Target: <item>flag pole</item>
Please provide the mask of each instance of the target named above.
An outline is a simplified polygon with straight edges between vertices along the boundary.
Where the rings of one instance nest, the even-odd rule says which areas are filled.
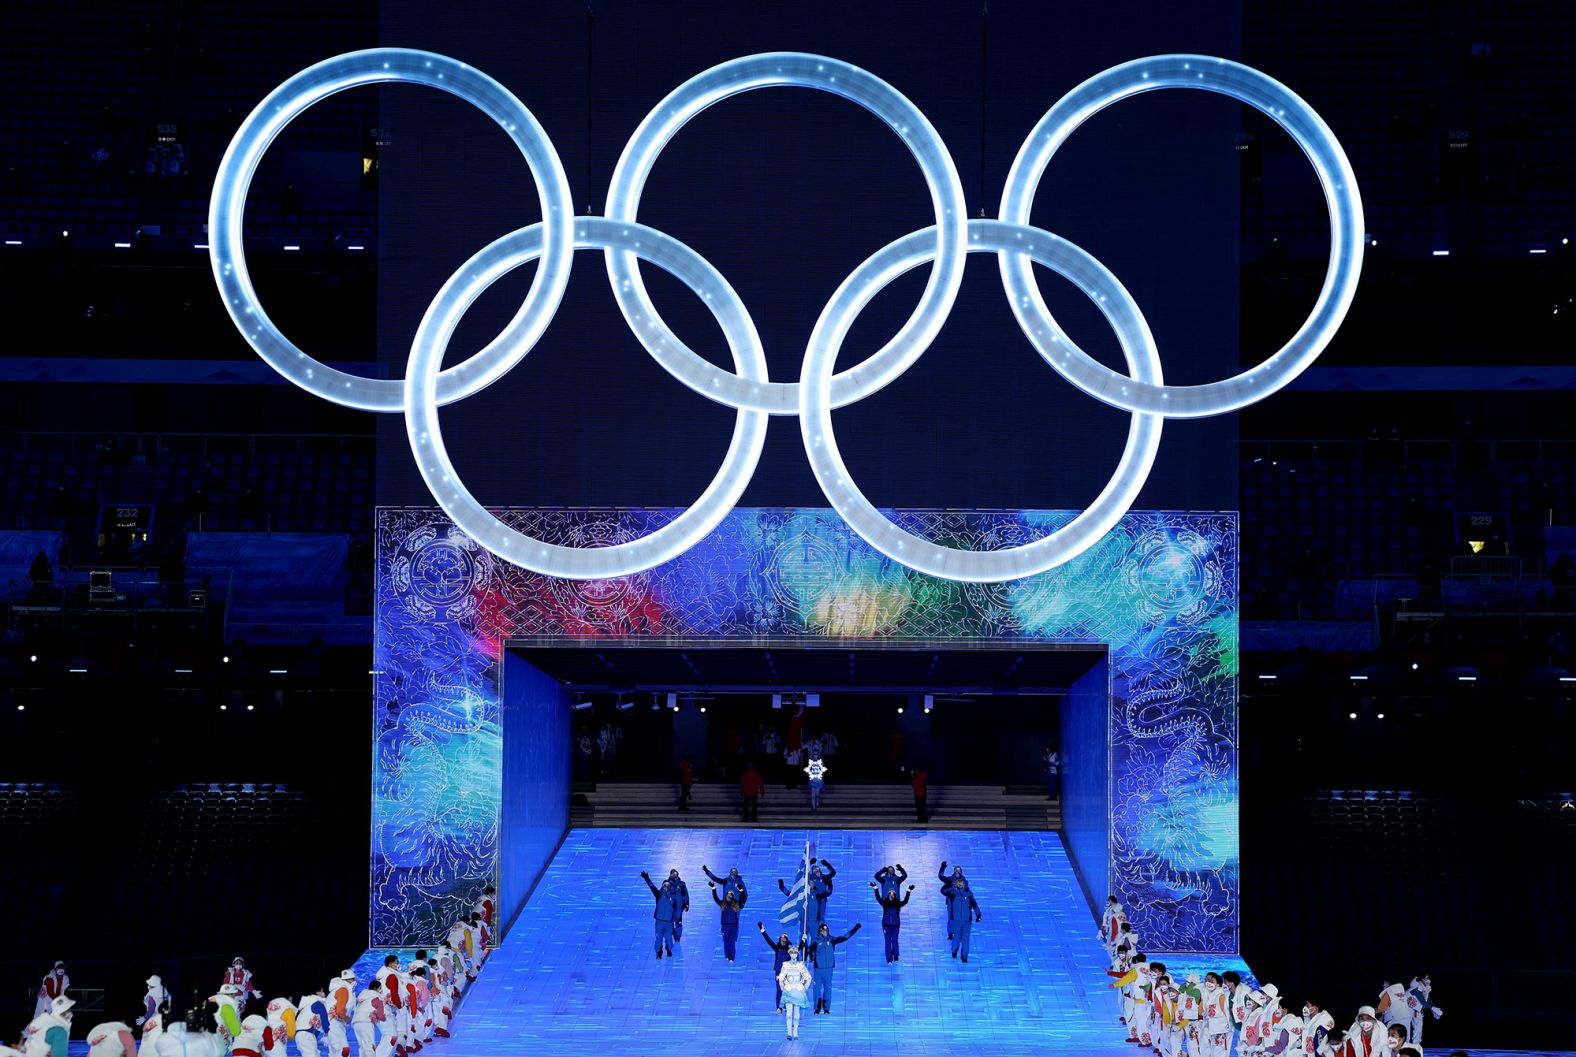
[[[804,877],[804,905],[801,912],[801,947],[808,943],[810,938],[807,931],[808,921],[808,904],[811,897],[810,890],[810,853],[811,845],[807,839],[805,850]]]

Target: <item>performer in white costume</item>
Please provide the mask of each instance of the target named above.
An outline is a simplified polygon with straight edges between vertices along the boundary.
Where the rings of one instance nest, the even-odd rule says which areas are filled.
[[[108,1022],[96,1026],[88,1032],[89,1057],[136,1057],[137,1045],[131,1026],[121,1022]]]
[[[56,961],[51,970],[42,980],[38,990],[34,1013],[35,1019],[50,1013],[54,1000],[65,996],[71,984],[64,961]]]
[[[53,999],[46,1011],[35,1017],[25,1030],[23,1049],[24,1057],[67,1057],[74,1000],[63,995]]]
[[[264,1040],[263,1036],[267,1028],[266,1018],[255,1014],[244,1018],[241,1024],[241,1030],[231,1047],[230,1057],[263,1057]]]
[[[356,1037],[359,1057],[390,1057],[392,1048],[383,993],[375,988],[369,988],[358,994],[351,1026]],[[381,1031],[381,1040],[376,1036]]]
[[[263,1043],[266,1057],[287,1057],[288,1042],[294,1035],[296,1008],[290,1000],[280,997],[269,1001],[265,1014],[266,1026]]]
[[[244,1016],[247,1003],[250,998],[263,999],[262,993],[255,988],[251,972],[246,967],[243,958],[236,956],[221,981],[221,994],[225,985],[235,987],[235,1004],[238,1015]]]
[[[1443,1011],[1431,1002],[1431,980],[1429,974],[1425,973],[1413,979],[1408,989],[1408,994],[1416,1003],[1409,1028],[1408,1042],[1421,1047],[1422,1041],[1423,1026],[1428,1014],[1437,1020],[1443,1015]]]
[[[240,996],[238,986],[226,983],[222,985],[218,993],[207,1000],[215,1006],[214,1019],[218,1031],[227,1049],[239,1035],[241,1030],[240,1014],[238,1000]]]
[[[328,1028],[328,1007],[326,999],[321,991],[315,991],[302,997],[296,1008],[294,1040],[301,1057],[320,1057],[320,1047]]]
[[[145,982],[147,989],[144,998],[144,1012],[135,1022],[140,1026],[152,1018],[168,1014],[170,1007],[170,996],[164,987],[160,976],[152,975]]]
[[[327,1057],[349,1057],[350,1051],[348,1033],[355,1009],[355,991],[356,977],[353,969],[346,969],[329,982],[327,992],[329,1017],[326,1043],[328,1052]]]
[[[791,1040],[798,1038],[801,1011],[809,1006],[809,993],[812,977],[808,967],[799,959],[797,947],[789,947],[788,958],[776,977],[782,992],[782,999],[786,1012],[787,1032],[786,1037]]]

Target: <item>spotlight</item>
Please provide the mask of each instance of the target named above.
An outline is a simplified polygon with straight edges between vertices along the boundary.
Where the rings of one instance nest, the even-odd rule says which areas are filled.
[[[1382,720],[1385,718],[1385,714],[1381,712],[1376,715],[1376,719]]]
[[[64,238],[69,237],[69,230],[62,229],[61,233],[61,237]]]
[[[706,714],[707,709],[705,705],[698,706],[698,711],[703,714]]]
[[[228,704],[220,704],[218,708],[222,711],[228,711]]]
[[[1349,713],[1349,717],[1351,720],[1355,720],[1358,718],[1358,714],[1355,712],[1351,712],[1353,713]]]
[[[246,705],[246,710],[250,712],[255,710],[255,705],[251,704]]]
[[[898,704],[896,711],[898,715],[904,714],[905,710],[904,706]]]
[[[227,654],[221,657],[221,662],[227,664],[230,662],[230,658]]]
[[[577,711],[583,711],[589,709],[593,706],[593,702],[589,700],[577,699],[572,703],[572,710]]]
[[[25,711],[25,704],[18,704],[16,707],[18,711]]]
[[[1415,661],[1411,663],[1411,670],[1415,671],[1419,670],[1420,666],[1419,663]]]
[[[30,663],[35,663],[39,660],[36,654],[30,654],[29,659]]]

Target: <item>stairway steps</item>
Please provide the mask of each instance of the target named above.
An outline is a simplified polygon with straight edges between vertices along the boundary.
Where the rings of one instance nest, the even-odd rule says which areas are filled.
[[[769,787],[761,802],[761,821],[747,824],[739,820],[741,802],[736,785],[719,783],[694,784],[689,811],[678,812],[676,783],[604,783],[578,788],[570,822],[575,827],[667,828],[883,829],[906,828],[1033,831],[1061,829],[1061,804],[1039,795],[1009,795],[999,786],[932,786],[929,794],[930,821],[923,826],[915,820],[911,790],[905,785],[845,785],[825,792],[820,813],[810,811],[807,790]]]

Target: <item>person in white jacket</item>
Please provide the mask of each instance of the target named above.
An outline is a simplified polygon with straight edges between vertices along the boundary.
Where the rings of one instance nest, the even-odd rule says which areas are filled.
[[[1205,977],[1200,1015],[1199,1034],[1200,1052],[1196,1057],[1229,1057],[1231,1028],[1230,997],[1218,973],[1208,972]]]
[[[790,947],[787,959],[778,973],[777,982],[782,992],[782,999],[786,1013],[787,1040],[797,1039],[802,1010],[809,1007],[809,992],[813,979],[808,967],[799,959],[797,947]]]
[[[32,1024],[28,1024],[22,1043],[22,1052],[29,1057],[65,1057],[71,1043],[71,1008],[76,1004],[76,1000],[61,996],[49,1003],[49,1007],[33,1019]]]
[[[244,1018],[241,1023],[241,1031],[232,1044],[230,1057],[263,1057],[264,1041],[264,1034],[268,1027],[265,1017],[254,1014]]]
[[[345,970],[329,982],[327,990],[328,1023],[326,1037],[327,1057],[349,1057],[350,1053],[348,1033],[355,1009],[355,994],[356,976],[353,968]]]
[[[45,975],[38,990],[34,1013],[34,1018],[42,1017],[51,1012],[53,1002],[58,998],[65,997],[71,983],[64,961],[56,961],[49,973]]]
[[[467,981],[473,981],[476,977],[473,960],[473,956],[468,943],[469,930],[467,921],[461,919],[451,925],[447,937],[448,946],[456,953],[459,970],[465,974]]]
[[[221,983],[221,994],[226,985],[234,988],[235,1005],[238,1016],[244,1016],[248,1000],[252,998],[261,1000],[264,995],[255,987],[251,972],[247,969],[243,958],[236,956],[225,973]]]
[[[132,1027],[122,1022],[108,1022],[95,1026],[86,1036],[89,1048],[89,1057],[137,1057],[137,1046]]]
[[[153,1017],[167,1014],[170,1007],[170,995],[164,987],[160,976],[152,975],[145,982],[147,989],[144,998],[144,1012],[135,1022],[140,1026]]]
[[[286,998],[281,997],[268,1001],[265,1013],[266,1029],[264,1033],[264,1043],[265,1057],[287,1057],[288,1043],[294,1032],[296,1009],[293,1003]]]
[[[1443,1011],[1432,1003],[1431,994],[1432,986],[1429,974],[1425,973],[1414,978],[1408,988],[1408,994],[1414,1003],[1412,1016],[1409,1028],[1408,1042],[1421,1048],[1422,1040],[1423,1026],[1428,1014],[1437,1020],[1443,1015]]]
[[[1409,1026],[1412,1018],[1414,1001],[1401,982],[1387,979],[1375,1005],[1375,1009],[1379,1019],[1386,1027],[1394,1025]]]
[[[188,1032],[184,1023],[175,1022],[165,1029],[162,1018],[155,1017],[144,1023],[142,1040],[138,1052],[140,1057],[225,1057],[227,1049],[224,1039],[219,1035],[206,1031]]]
[[[388,1025],[384,994],[375,988],[367,988],[358,995],[352,1020],[352,1028],[357,1041],[358,1057],[388,1057],[392,1050],[391,1032]],[[381,1038],[376,1037],[381,1031]]]

